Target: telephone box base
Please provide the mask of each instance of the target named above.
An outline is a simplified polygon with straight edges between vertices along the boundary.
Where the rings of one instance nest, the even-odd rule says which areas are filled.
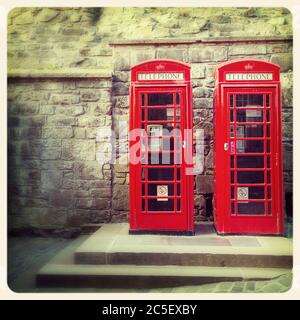
[[[129,234],[137,235],[140,234],[152,234],[169,235],[186,236],[194,236],[196,232],[192,231],[188,231],[190,230],[185,231],[167,230],[129,230]]]

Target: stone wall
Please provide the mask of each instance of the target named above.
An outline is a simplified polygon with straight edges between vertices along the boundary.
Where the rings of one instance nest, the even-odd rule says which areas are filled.
[[[211,219],[211,205],[213,190],[213,145],[214,141],[213,130],[213,115],[214,69],[219,64],[231,60],[247,58],[260,59],[280,64],[281,68],[281,74],[283,101],[282,110],[283,120],[283,153],[284,175],[284,188],[286,193],[292,192],[292,70],[293,66],[292,51],[292,41],[283,39],[273,40],[247,38],[247,40],[211,39],[207,41],[178,41],[174,40],[162,41],[150,41],[146,43],[137,41],[118,41],[112,44],[114,48],[113,107],[113,121],[128,121],[128,109],[129,101],[128,92],[130,81],[130,67],[135,64],[144,60],[166,58],[179,60],[190,64],[193,90],[193,109],[194,129],[204,129],[204,159],[195,159],[198,165],[195,177],[195,221]],[[125,179],[115,181],[114,188],[125,190],[123,186]],[[116,175],[124,175],[126,167],[120,166],[115,169]],[[125,201],[123,209],[127,207]],[[124,143],[121,138],[120,143]]]
[[[108,44],[113,39],[131,39],[184,38],[235,37],[264,36],[283,36],[292,35],[292,16],[288,10],[283,8],[162,8],[128,8],[16,8],[9,12],[8,19],[8,69],[52,70],[67,69],[65,68],[80,69],[85,68],[97,70],[111,69],[111,49]]]
[[[79,226],[85,223],[101,223],[111,221],[111,183],[112,173],[109,157],[111,150],[111,142],[97,139],[96,134],[99,127],[110,129],[112,124],[111,101],[111,79],[81,79],[63,78],[23,79],[11,78],[8,84],[8,97],[9,115],[8,122],[9,158],[8,163],[9,181],[9,226],[14,229],[31,227],[46,228],[57,228],[75,226]],[[97,158],[104,152],[108,153],[107,162],[102,162],[100,166]]]
[[[126,162],[128,142],[129,70],[132,65],[144,60],[156,58],[170,58],[190,63],[192,71],[194,128],[204,129],[204,156],[195,179],[195,221],[209,218],[211,210],[213,163],[213,71],[215,66],[226,61],[243,58],[257,58],[280,64],[283,89],[283,138],[284,184],[286,194],[292,193],[292,37],[291,14],[284,8],[270,8],[16,8],[8,14],[8,105],[9,165],[9,225],[10,229],[31,228],[57,229],[80,226],[86,223],[99,223],[128,221],[128,190],[129,176]],[[99,129],[116,130],[116,150],[111,146],[111,136],[101,139],[96,135]],[[115,152],[117,157],[116,164],[109,164],[109,159]]]

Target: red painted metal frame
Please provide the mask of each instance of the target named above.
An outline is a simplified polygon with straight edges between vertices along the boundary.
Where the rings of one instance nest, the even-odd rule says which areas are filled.
[[[131,69],[130,104],[130,132],[134,129],[139,129],[142,127],[141,114],[141,103],[140,98],[142,93],[179,93],[181,94],[180,107],[180,111],[181,133],[183,138],[184,129],[192,129],[192,99],[190,79],[190,66],[181,62],[165,59],[163,60],[148,60],[134,66]],[[192,175],[185,175],[185,169],[193,167],[191,164],[187,164],[183,161],[177,166],[181,169],[180,193],[181,205],[180,212],[176,211],[177,202],[174,198],[174,211],[142,211],[142,190],[141,163],[134,164],[131,160],[132,154],[130,154],[130,163],[129,167],[130,175],[130,233],[164,232],[170,232],[188,234],[193,234],[194,226],[194,221],[193,216],[194,210],[194,194],[193,189],[194,179]],[[184,80],[177,81],[169,80],[160,81],[158,80],[138,81],[138,73],[158,73],[160,72],[179,72],[184,74]],[[174,184],[174,195],[177,196],[177,178],[174,165],[167,166],[174,168],[174,180],[168,181],[148,181],[148,183],[157,183]],[[139,144],[139,140],[131,136],[129,143],[131,151],[133,146]],[[181,156],[184,160],[184,156],[183,148],[181,148]],[[150,122],[161,124],[165,121]],[[148,195],[143,198],[153,198]],[[143,167],[151,167],[150,164]],[[175,116],[173,121],[177,121]],[[144,187],[147,188],[147,182]]]
[[[278,235],[283,233],[284,229],[283,207],[282,154],[281,101],[280,67],[277,65],[262,61],[256,60],[240,60],[223,64],[215,69],[215,80],[216,84],[214,102],[215,125],[214,140],[214,218],[216,230],[220,234],[271,234]],[[230,172],[236,170],[236,155],[240,155],[235,148],[232,154],[230,148],[228,151],[224,150],[224,144],[235,140],[230,137],[230,119],[229,96],[238,94],[255,94],[270,95],[270,173],[271,199],[266,201],[266,192],[267,184],[262,185],[265,189],[264,199],[260,199],[260,201],[271,202],[271,211],[269,215],[266,208],[264,214],[260,215],[248,214],[237,214],[235,210],[232,215],[231,208],[231,179]],[[229,81],[225,78],[227,72],[232,73],[272,73],[273,80],[247,81]],[[266,152],[266,111],[263,111],[263,120],[261,123],[264,127],[264,137],[261,138],[264,143],[264,152]],[[264,168],[245,170],[250,172],[262,170],[264,173],[264,183],[266,183],[266,157],[264,154]],[[231,170],[230,159],[230,155],[234,155],[234,165],[235,169]],[[237,202],[243,202],[237,199],[236,189],[234,189],[235,209],[237,208]],[[264,98],[264,106],[261,110],[266,110],[266,98]],[[231,123],[235,126],[236,114]],[[232,110],[237,110],[235,103]],[[234,183],[237,183],[236,176],[234,172],[235,178]]]

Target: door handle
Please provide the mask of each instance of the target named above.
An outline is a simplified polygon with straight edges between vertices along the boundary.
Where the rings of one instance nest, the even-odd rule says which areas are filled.
[[[224,143],[224,150],[227,151],[229,150],[229,143]]]

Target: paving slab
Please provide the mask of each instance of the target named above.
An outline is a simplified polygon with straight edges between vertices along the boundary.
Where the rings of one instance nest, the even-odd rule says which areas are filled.
[[[71,265],[53,264],[49,263],[40,270],[37,275],[37,286],[56,287],[62,286],[67,287],[122,288],[159,288],[192,285],[197,285],[207,283],[214,283],[226,281],[240,281],[245,280],[243,274],[247,274],[247,279],[254,280],[265,280],[275,277],[279,274],[278,270],[269,270],[263,274],[252,270],[248,272],[246,268],[199,267],[175,266],[143,266],[121,265]],[[279,272],[284,274],[290,271],[286,269]],[[251,272],[253,276],[250,276]]]
[[[202,237],[201,233],[197,233],[194,237],[182,236],[148,235],[129,235],[128,232],[129,227],[127,223],[122,223],[118,224],[108,224],[103,226],[87,239],[75,252],[75,263],[80,264],[112,264],[159,265],[179,265],[227,267],[266,267],[291,268],[292,264],[292,240],[283,237],[231,236],[219,236],[213,232],[212,226],[206,225],[206,235]]]

